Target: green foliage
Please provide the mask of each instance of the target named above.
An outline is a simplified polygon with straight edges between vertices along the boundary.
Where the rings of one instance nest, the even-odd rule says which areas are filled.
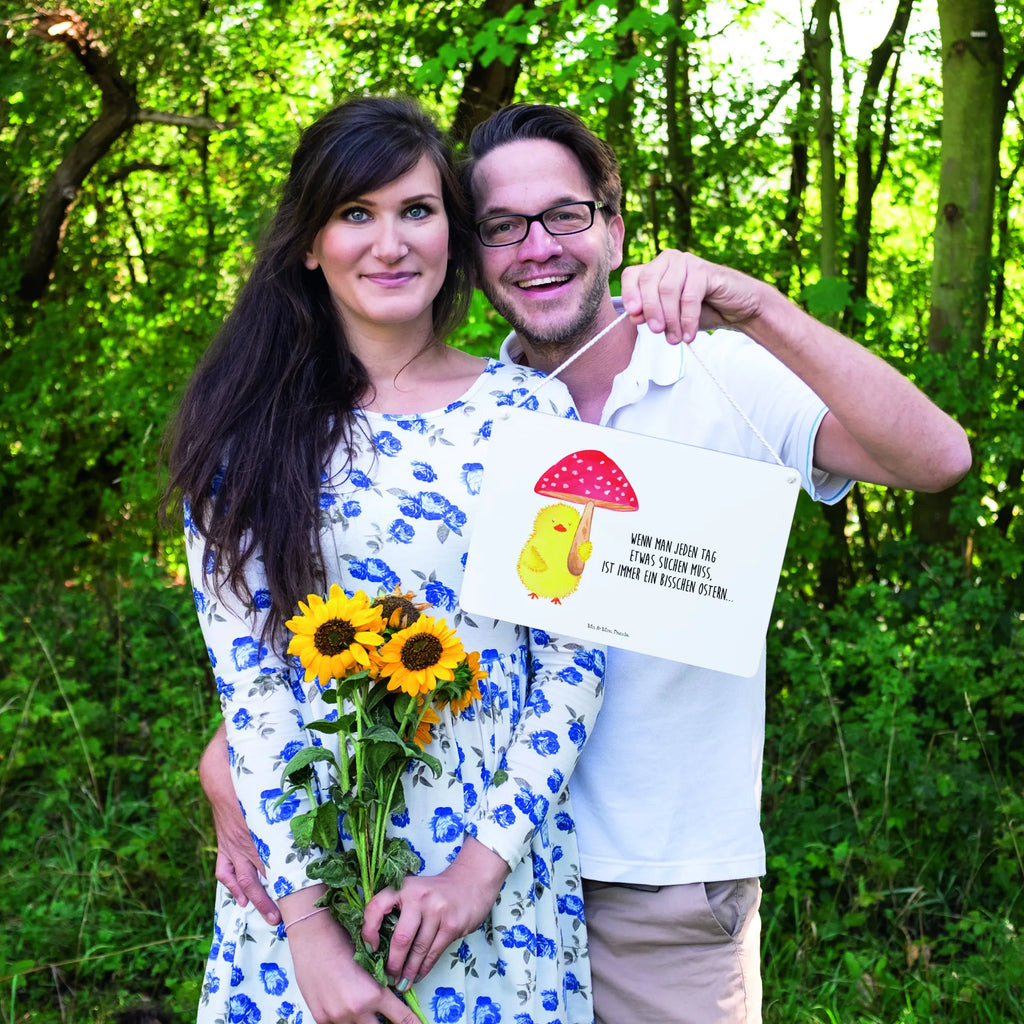
[[[928,351],[929,283],[939,158],[939,37],[926,21],[913,21],[898,69],[888,128],[879,107],[872,125],[876,157],[884,132],[891,148],[875,191],[866,298],[855,298],[847,277],[821,279],[813,94],[801,70],[802,32],[760,3],[689,2],[681,21],[653,2],[579,0],[515,5],[368,2],[210,5],[87,1],[74,7],[114,57],[143,109],[219,122],[221,129],[144,120],[114,143],[74,197],[47,296],[29,306],[14,297],[43,192],[61,157],[97,116],[100,93],[66,49],[27,32],[28,16],[9,17],[0,50],[0,224],[10,257],[0,262],[0,839],[4,859],[0,980],[0,1021],[107,1022],[119,1006],[160,999],[188,1020],[197,1001],[213,895],[211,835],[193,769],[217,709],[176,540],[157,525],[159,439],[185,379],[233,298],[284,177],[299,130],[321,110],[351,92],[411,92],[449,122],[471,69],[521,62],[515,98],[568,104],[613,143],[623,165],[629,261],[679,242],[689,211],[691,249],[773,282],[820,317],[834,317],[969,427],[977,465],[950,506],[959,554],[922,549],[913,534],[914,495],[862,487],[831,516],[801,500],[771,633],[764,799],[770,874],[765,884],[766,1020],[788,1024],[1022,1020],[1022,738],[1021,639],[1024,473],[1020,378],[1022,137],[1020,112],[1011,105],[1003,139],[991,327],[979,347],[955,339],[944,358]],[[857,92],[867,55],[837,51],[836,139],[841,266],[854,243]],[[473,353],[491,355],[506,327],[478,293],[457,342]],[[857,33],[857,5],[842,4],[847,48],[860,36],[877,46],[893,12],[891,2]],[[1016,5],[998,4],[1010,70],[1024,55],[1024,24]],[[668,160],[670,126],[681,134],[677,160]]]
[[[850,587],[841,607],[826,612],[787,588],[777,599],[778,630],[770,637],[770,674],[764,798],[769,877],[765,895],[766,990],[776,992],[778,1021],[1018,1020],[1024,996],[1020,981],[1024,952],[1017,937],[1024,908],[1024,799],[1016,782],[1024,768],[1018,735],[1024,703],[1014,668],[1023,653],[1019,613],[1008,611],[1002,594],[966,579],[955,559],[930,556],[928,564],[911,565],[905,545],[888,544],[878,557],[879,579]],[[820,994],[822,1002],[809,1013],[783,994],[793,990]]]
[[[108,1019],[112,1008],[146,1000],[167,1001],[185,1008],[196,1002],[213,898],[208,815],[199,798],[195,767],[204,736],[211,730],[211,686],[193,625],[194,613],[188,588],[168,583],[163,567],[139,557],[101,585],[39,581],[5,584],[0,592],[0,848],[4,862],[0,926],[8,937],[0,962],[2,1020],[22,1019],[26,1012],[37,1021]]]

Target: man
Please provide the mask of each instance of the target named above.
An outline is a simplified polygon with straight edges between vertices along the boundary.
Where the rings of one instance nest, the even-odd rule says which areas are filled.
[[[608,658],[605,705],[571,782],[583,869],[597,1024],[727,1024],[760,1021],[759,876],[765,873],[765,851],[759,823],[760,773],[764,734],[765,665],[750,680],[612,648]],[[943,490],[967,473],[971,456],[964,431],[900,374],[857,344],[812,319],[770,286],[688,254],[669,253],[622,274],[624,308],[631,314],[561,374],[584,420],[747,457],[768,458],[760,440],[731,405],[736,402],[818,500],[838,502],[855,479],[919,490]],[[621,314],[607,279],[623,258],[621,188],[615,156],[574,114],[548,105],[516,105],[500,111],[474,131],[466,177],[476,208],[480,287],[516,332],[503,346],[503,356],[550,372]],[[214,803],[220,841],[217,877],[271,915],[270,901],[255,882],[255,857],[229,797]],[[205,754],[201,772],[208,793],[227,779],[222,742]]]

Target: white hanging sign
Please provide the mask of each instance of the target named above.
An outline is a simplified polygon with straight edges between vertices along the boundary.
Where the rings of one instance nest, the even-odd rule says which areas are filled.
[[[493,425],[479,507],[476,514],[460,604],[469,615],[517,622],[565,635],[748,677],[758,668],[799,489],[798,473],[787,467],[517,409]]]

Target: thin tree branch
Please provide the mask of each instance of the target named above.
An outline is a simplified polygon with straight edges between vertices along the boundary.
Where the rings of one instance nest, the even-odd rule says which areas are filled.
[[[172,165],[147,161],[136,161],[123,165],[106,176],[105,180],[110,183],[120,183],[135,173],[148,171],[161,174],[172,170]]]
[[[1024,79],[1024,59],[1016,64],[1007,78],[1004,87],[1007,103]]]
[[[208,131],[221,131],[232,127],[232,122],[223,121],[200,115],[184,115],[142,108],[136,111],[135,120],[138,123],[146,122],[174,126],[190,127]]]

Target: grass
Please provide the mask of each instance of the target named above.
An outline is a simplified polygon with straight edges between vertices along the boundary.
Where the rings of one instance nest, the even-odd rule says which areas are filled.
[[[980,659],[975,630],[955,616],[982,618],[987,610],[951,601],[948,622],[929,608],[926,624],[876,591],[852,597],[835,621],[809,620],[797,597],[778,606],[788,628],[772,639],[763,809],[770,863],[762,910],[766,1024],[984,1024],[1024,1020],[1024,952],[1017,932],[1022,923],[1024,799],[1020,786],[1024,696],[1018,696],[1019,638]],[[209,938],[214,894],[212,832],[194,768],[217,710],[189,593],[161,564],[137,557],[125,571],[59,585],[15,580],[0,587],[0,924],[0,1024],[152,1024],[132,1008],[162,1005],[177,1024],[194,1019]]]

